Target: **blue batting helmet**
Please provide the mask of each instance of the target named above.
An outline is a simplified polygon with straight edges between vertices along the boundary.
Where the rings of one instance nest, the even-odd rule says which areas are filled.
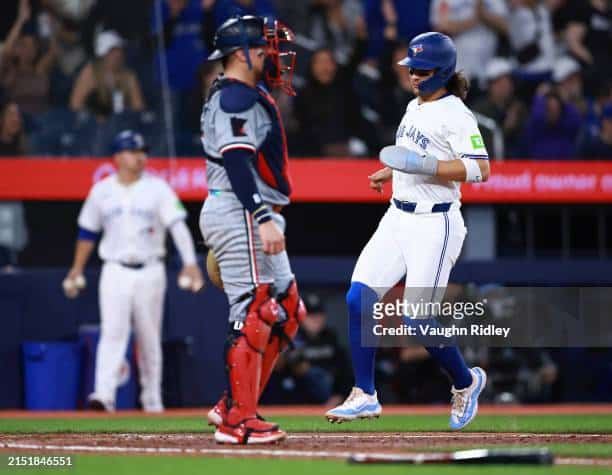
[[[135,151],[148,151],[148,148],[142,135],[131,130],[126,130],[119,133],[115,138],[112,145],[112,153],[115,154],[126,150]]]
[[[214,39],[214,50],[208,57],[208,61],[213,61],[218,60],[243,47],[248,59],[248,47],[266,46],[266,40],[264,28],[264,18],[250,15],[245,15],[231,18],[227,20],[217,29]]]
[[[419,35],[412,39],[408,48],[407,57],[400,61],[398,64],[406,67],[425,70],[434,70],[433,76],[419,84],[419,90],[427,94],[433,93],[440,88],[445,86],[455,72],[457,52],[455,46],[451,38],[441,33],[435,32],[427,32]]]

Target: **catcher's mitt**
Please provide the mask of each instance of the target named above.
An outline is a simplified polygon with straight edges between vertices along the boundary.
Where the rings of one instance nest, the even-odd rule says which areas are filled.
[[[219,266],[215,256],[212,250],[209,250],[207,255],[206,264],[206,269],[210,280],[213,285],[223,290],[223,283],[221,277]]]

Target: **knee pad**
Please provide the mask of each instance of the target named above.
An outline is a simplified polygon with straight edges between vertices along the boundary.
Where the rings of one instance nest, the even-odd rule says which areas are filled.
[[[296,281],[294,279],[289,286],[286,291],[277,296],[278,304],[282,306],[286,313],[287,317],[286,321],[276,325],[273,331],[274,334],[282,333],[291,342],[297,333],[299,326],[304,320],[306,316],[307,310],[304,303],[299,294]]]
[[[244,322],[237,322],[233,324],[233,331],[238,333],[238,337],[234,337],[233,341],[240,336],[244,336],[248,344],[251,348],[259,353],[263,353],[267,344],[273,325],[278,321],[278,305],[275,299],[271,297],[272,287],[270,284],[258,285],[251,297],[252,300],[247,309],[247,314]]]

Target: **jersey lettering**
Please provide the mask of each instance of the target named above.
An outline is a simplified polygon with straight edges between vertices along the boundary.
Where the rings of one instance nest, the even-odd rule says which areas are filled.
[[[414,126],[411,126],[409,130],[406,135],[418,146],[424,150],[426,150],[430,140]]]

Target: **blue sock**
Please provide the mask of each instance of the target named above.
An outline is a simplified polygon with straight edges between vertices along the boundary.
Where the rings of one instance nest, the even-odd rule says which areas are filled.
[[[450,376],[456,389],[462,389],[471,385],[473,379],[472,374],[465,362],[464,359],[457,346],[454,338],[447,338],[441,336],[437,337],[422,337],[427,351]],[[424,320],[414,320],[406,317],[403,322],[409,326],[414,326],[419,324],[426,324],[437,327],[442,327],[436,318],[431,318]],[[436,346],[427,346],[432,344]]]
[[[367,318],[363,323],[366,325],[374,321],[371,317],[374,305],[378,300],[377,294],[369,287],[359,282],[353,282],[346,296],[349,314],[349,337],[355,383],[355,386],[361,388],[366,394],[374,394],[375,390],[374,385],[374,371],[376,347],[362,347],[361,342],[362,328],[362,318]]]

